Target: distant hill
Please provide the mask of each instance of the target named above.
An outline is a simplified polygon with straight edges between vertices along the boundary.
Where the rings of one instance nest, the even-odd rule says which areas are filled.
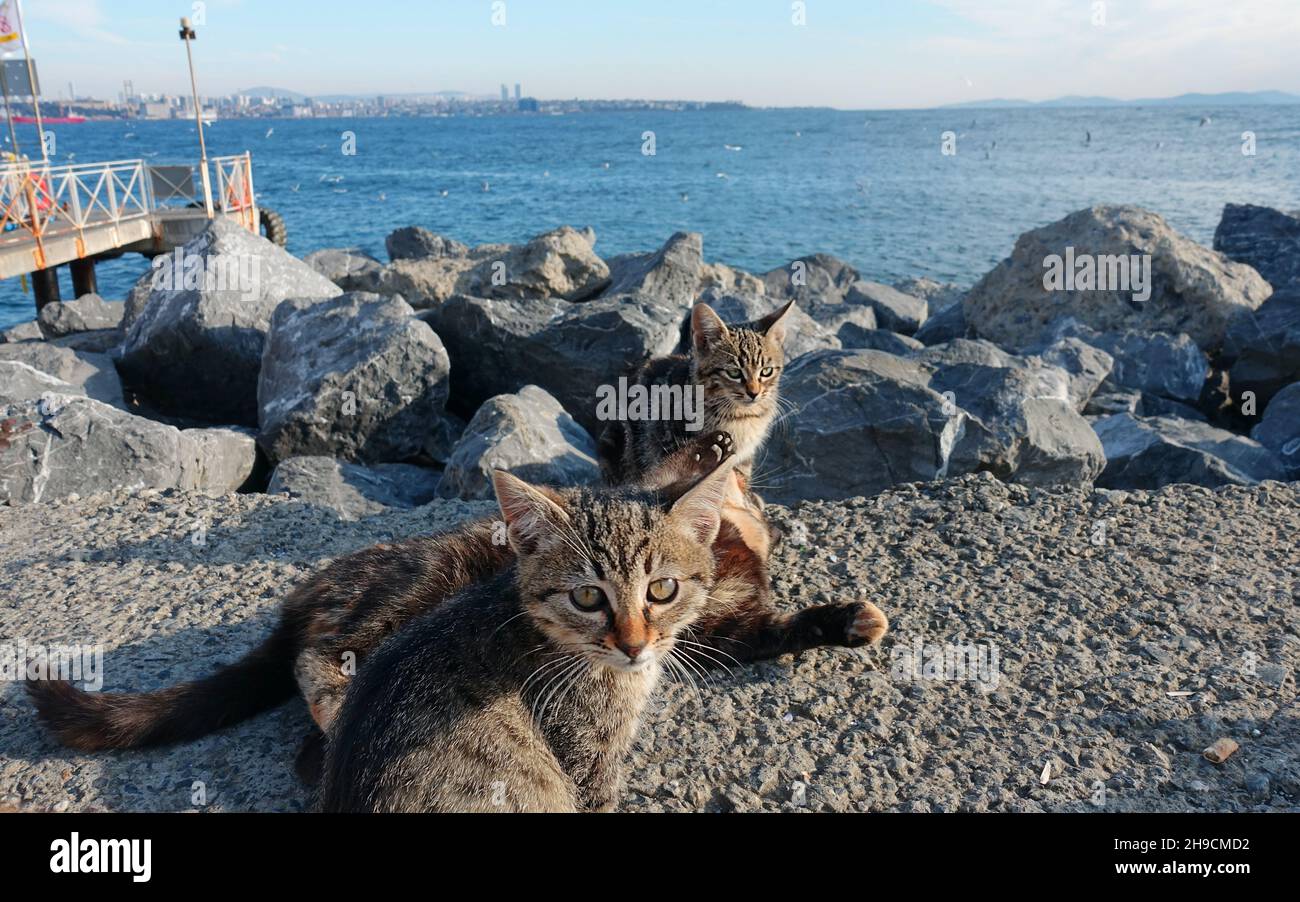
[[[1165,98],[1150,98],[1127,100],[1095,96],[1066,96],[1038,102],[1015,99],[992,99],[944,105],[942,109],[969,108],[983,108],[987,109],[1010,108],[1116,107],[1121,106],[1188,106],[1195,107],[1300,104],[1300,94],[1272,90],[1252,92],[1230,92],[1213,94],[1191,93]]]

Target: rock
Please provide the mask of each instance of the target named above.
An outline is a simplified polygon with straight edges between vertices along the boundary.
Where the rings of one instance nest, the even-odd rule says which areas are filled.
[[[871,307],[842,304],[815,306],[809,315],[814,319],[829,333],[839,337],[841,332],[851,336],[865,332],[877,330],[879,326],[875,312]]]
[[[1046,364],[1060,369],[1067,373],[1069,380],[1069,396],[1076,410],[1084,411],[1092,397],[1110,374],[1113,366],[1113,359],[1109,353],[1076,337],[1066,337],[1057,340],[1039,352],[1037,357]]]
[[[159,282],[128,332],[118,369],[129,384],[165,413],[208,421],[253,426],[257,421],[257,386],[265,337],[274,309],[287,298],[319,300],[340,295],[340,288],[277,246],[226,219],[217,219],[155,271]],[[172,289],[174,260],[185,261]]]
[[[304,262],[344,291],[377,291],[384,266],[373,257],[356,249],[327,248],[312,252],[303,258]]]
[[[1038,343],[1046,325],[1066,312],[1099,332],[1121,331],[1188,333],[1202,349],[1213,350],[1222,344],[1229,320],[1242,311],[1255,311],[1272,293],[1268,285],[1254,270],[1191,241],[1173,230],[1159,215],[1131,206],[1098,206],[1076,212],[1062,220],[1021,235],[1011,255],[979,281],[962,303],[966,318],[980,336],[1015,349]],[[1082,267],[1082,257],[1092,261],[1106,278],[1108,290],[1048,290],[1044,283],[1052,273],[1048,262],[1073,260]],[[1126,287],[1111,288],[1110,279],[1121,272],[1110,264],[1112,254],[1115,261],[1150,255],[1149,298],[1142,300],[1141,279],[1129,278]]]
[[[44,336],[37,321],[32,320],[9,328],[0,333],[0,344],[7,343],[14,343],[38,340],[42,340]]]
[[[85,395],[83,390],[35,368],[19,360],[0,360],[0,405],[15,403],[21,401],[37,399],[47,393],[74,395]]]
[[[119,353],[126,334],[120,329],[102,329],[70,334],[49,340],[50,344],[59,347],[99,354],[107,354],[111,357]]]
[[[440,339],[404,300],[355,291],[326,301],[288,300],[277,307],[269,326],[258,384],[259,444],[274,461],[313,454],[365,462],[398,461],[421,452],[436,421],[443,415],[451,363]]]
[[[1250,795],[1257,799],[1266,800],[1271,796],[1271,783],[1269,778],[1266,774],[1256,773],[1247,777],[1244,784],[1245,788]]]
[[[415,309],[426,309],[435,308],[456,293],[459,281],[473,264],[469,258],[457,257],[431,257],[427,258],[398,258],[381,271],[377,291],[382,294],[403,296]]]
[[[1076,337],[1111,356],[1113,364],[1106,383],[1108,389],[1133,389],[1150,395],[1195,403],[1200,397],[1209,373],[1209,365],[1205,355],[1189,335],[1132,331],[1099,333],[1071,319],[1054,326],[1052,330],[1055,335]]]
[[[610,295],[637,293],[662,299],[666,303],[676,307],[689,306],[700,291],[703,274],[703,260],[702,237],[699,233],[678,232],[671,237],[661,249],[653,253],[624,255],[608,261],[610,283],[605,292]]]
[[[893,288],[900,292],[926,301],[931,316],[960,302],[968,291],[955,283],[942,283],[927,277],[907,279],[894,284]]]
[[[883,329],[863,328],[853,321],[844,321],[835,334],[845,349],[872,349],[903,356],[925,348],[922,343],[913,338]],[[871,308],[858,308],[863,312],[872,313]]]
[[[605,288],[610,276],[609,267],[593,251],[594,234],[563,226],[532,239],[522,246],[513,246],[505,253],[494,258],[485,259],[466,275],[467,282],[459,290],[482,297],[531,298],[556,297],[574,301],[591,298]]]
[[[1224,348],[1224,359],[1233,361],[1229,373],[1233,393],[1239,400],[1243,391],[1254,391],[1260,403],[1266,404],[1275,393],[1285,386],[1300,379],[1300,288],[1289,288],[1276,293],[1257,310],[1240,314],[1229,325]]]
[[[1271,208],[1246,204],[1229,204],[1225,205],[1221,219],[1214,236],[1213,248],[1233,260],[1251,266],[1277,291],[1294,288],[1300,289],[1300,218]]]
[[[599,480],[595,443],[587,432],[570,416],[553,396],[535,385],[526,385],[518,393],[494,396],[479,408],[453,451],[438,488],[438,495],[443,498],[488,499],[495,497],[490,476],[493,469],[504,469],[530,482],[556,486],[589,484]]]
[[[965,317],[963,303],[959,301],[928,317],[926,321],[912,337],[926,345],[940,344],[958,338],[973,337],[973,331],[969,326]]]
[[[1252,431],[1251,437],[1276,454],[1286,468],[1291,479],[1300,478],[1300,382],[1292,384],[1276,394],[1268,403],[1261,421]]]
[[[857,271],[843,261],[827,254],[815,254],[811,256],[797,259],[786,266],[764,274],[761,278],[765,285],[767,294],[782,301],[794,298],[805,312],[818,305],[842,303],[850,287],[859,277]]]
[[[496,395],[514,393],[527,384],[536,384],[552,394],[589,432],[600,428],[595,416],[596,390],[650,357],[671,354],[679,342],[681,325],[688,311],[664,306],[656,299],[637,295],[605,297],[582,303],[572,303],[554,298],[537,300],[488,299],[457,295],[427,318],[445,343],[452,362],[452,411],[470,417],[483,402]]]
[[[721,263],[704,263],[701,268],[699,291],[715,288],[723,293],[766,294],[766,285],[762,279],[752,274]]]
[[[301,456],[281,461],[276,467],[267,490],[268,494],[284,494],[308,504],[333,510],[344,520],[354,520],[383,513],[390,509],[407,509],[420,506],[434,500],[439,477],[439,472],[408,464],[390,463],[365,466],[322,456]]]
[[[190,489],[217,496],[238,489],[252,476],[257,459],[253,436],[228,429],[181,429],[131,414],[88,397],[49,393],[39,399],[23,401],[0,408],[0,498],[13,504],[49,500],[73,494],[83,495],[121,487]]]
[[[124,305],[105,302],[99,295],[90,293],[68,302],[51,302],[42,307],[38,315],[38,325],[45,338],[50,339],[94,330],[115,329],[119,327],[124,313]]]
[[[1143,416],[1141,392],[1130,390],[1099,392],[1095,393],[1085,406],[1083,413],[1088,416],[1107,416],[1118,413],[1130,413],[1136,416]]]
[[[972,364],[988,367],[1010,367],[1024,365],[1025,358],[1006,352],[991,342],[980,339],[956,339],[943,344],[925,348],[916,352],[913,356],[918,360],[933,368]]]
[[[1144,417],[1171,416],[1189,420],[1208,421],[1206,415],[1198,409],[1182,402],[1160,396],[1147,393],[1140,393],[1140,402],[1136,410],[1137,415]]]
[[[1170,417],[1138,418],[1126,412],[1098,419],[1093,425],[1105,451],[1106,467],[1096,482],[1100,487],[1123,489],[1153,489],[1176,483],[1191,483],[1212,488],[1224,485],[1250,485],[1262,480],[1284,478],[1284,469],[1275,454],[1256,441],[1203,423]]]
[[[1069,393],[1069,379],[1064,371],[1032,361],[1026,365],[994,366],[978,363],[954,364],[935,371],[928,386],[955,404],[964,415],[960,434],[950,453],[951,472],[958,473],[988,470],[1003,480],[1042,486],[1091,482],[1105,465],[1101,444],[1086,420],[1079,414]]]
[[[902,293],[886,285],[865,280],[858,280],[851,285],[844,298],[845,303],[869,306],[874,310],[880,327],[906,335],[914,335],[924,323],[928,315],[926,300]]]
[[[380,292],[399,293],[418,309],[436,308],[456,293],[491,298],[586,300],[608,286],[609,268],[593,251],[594,233],[564,226],[536,237],[522,245],[482,245],[462,254],[399,258],[383,270],[380,280]]]
[[[799,308],[798,304],[785,318],[786,334],[784,345],[786,361],[791,361],[806,353],[816,350],[841,348],[841,344],[833,331]],[[782,307],[786,301],[759,294],[721,294],[714,290],[707,290],[698,299],[709,305],[726,324],[752,323]],[[682,322],[679,352],[688,353],[690,346],[690,320],[688,312]]]
[[[391,261],[406,259],[414,259],[448,257],[460,257],[468,254],[469,248],[460,242],[438,235],[417,225],[397,229],[386,238],[385,245]]]
[[[18,361],[75,387],[75,392],[117,407],[125,407],[121,381],[112,362],[106,355],[63,348],[47,342],[26,342],[0,345],[0,360]]]
[[[124,332],[128,331],[147,303],[152,293],[156,271],[152,267],[139,278],[128,292],[124,301],[123,317],[119,326]]]
[[[786,503],[809,498],[839,498],[876,494],[894,483],[930,480],[948,475],[949,457],[961,434],[963,417],[955,407],[946,412],[945,399],[928,386],[929,371],[917,361],[874,350],[818,351],[798,358],[782,373],[781,396],[794,404],[796,412],[769,439],[755,473],[772,473],[777,485],[763,496]]]

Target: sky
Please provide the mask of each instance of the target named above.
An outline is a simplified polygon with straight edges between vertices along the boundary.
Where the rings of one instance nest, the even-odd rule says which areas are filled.
[[[46,97],[67,97],[70,81],[79,96],[118,97],[127,78],[139,93],[188,93],[189,85],[177,25],[181,15],[192,17],[199,37],[194,47],[201,94],[222,96],[253,86],[273,86],[310,94],[428,93],[448,89],[495,96],[501,83],[522,82],[525,96],[544,98],[637,98],[741,101],[754,106],[828,106],[849,109],[914,108],[993,98],[1045,99],[1070,94],[1128,98],[1273,89],[1300,92],[1300,0],[700,0],[205,0],[25,0],[22,7]]]

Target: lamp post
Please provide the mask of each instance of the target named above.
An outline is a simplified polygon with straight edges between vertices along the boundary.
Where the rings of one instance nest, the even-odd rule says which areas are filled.
[[[198,38],[187,17],[181,17],[179,35],[185,44],[192,90],[201,155],[201,175],[207,219],[215,218],[208,167],[208,162],[201,107],[198,93],[190,42]]]

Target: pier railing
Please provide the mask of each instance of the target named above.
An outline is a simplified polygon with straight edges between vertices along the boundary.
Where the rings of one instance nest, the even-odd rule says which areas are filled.
[[[36,164],[24,161],[0,167],[0,247],[32,240],[39,246],[48,238],[84,232],[88,228],[114,224],[149,216],[154,208],[142,160],[55,166]]]
[[[83,237],[87,230],[150,217],[156,210],[171,205],[203,206],[193,187],[198,167],[147,166],[143,160],[134,160],[53,166],[25,160],[0,166],[0,250],[34,241],[34,258],[38,268],[44,265],[44,241],[67,236]],[[217,175],[216,209],[255,233],[259,230],[250,153],[212,159]]]
[[[246,228],[254,232],[260,231],[252,177],[251,154],[245,151],[245,154],[213,158],[212,162],[216,169],[218,194],[217,207],[224,213],[235,218]]]

